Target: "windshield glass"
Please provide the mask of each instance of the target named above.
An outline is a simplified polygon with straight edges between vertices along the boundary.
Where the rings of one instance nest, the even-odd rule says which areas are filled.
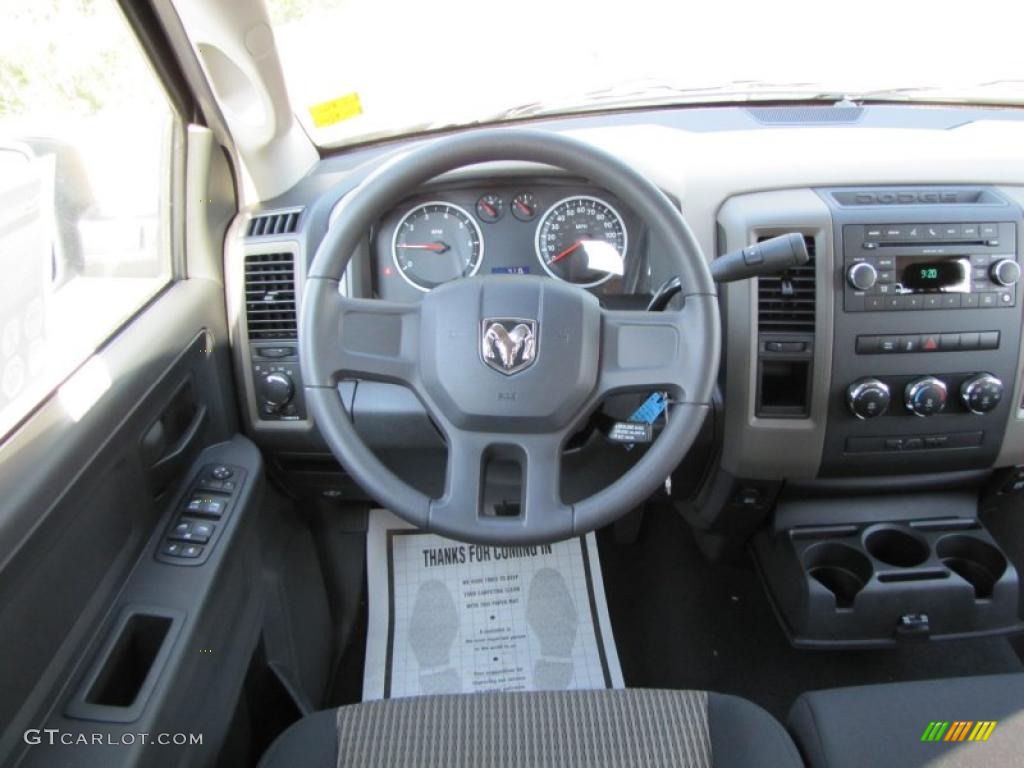
[[[649,0],[558,2],[548,0],[400,2],[381,0],[267,0],[294,111],[318,145],[337,145],[449,125],[626,106],[810,99],[833,102],[847,95],[855,99],[1021,105],[1024,101],[1024,65],[1018,39],[1024,14],[1019,4],[866,1],[837,7],[815,0],[757,4],[727,0],[696,4]]]

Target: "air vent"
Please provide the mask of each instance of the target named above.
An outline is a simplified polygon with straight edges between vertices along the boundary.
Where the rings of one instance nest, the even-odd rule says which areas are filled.
[[[292,210],[258,215],[251,218],[247,226],[246,237],[260,237],[294,233],[297,229],[301,210]]]
[[[250,254],[245,257],[245,278],[246,312],[250,340],[297,339],[294,269],[294,254],[286,253]]]
[[[815,242],[813,237],[804,235],[804,240],[811,259],[805,265],[788,269],[780,275],[758,277],[758,320],[760,332],[813,332],[815,323]],[[763,236],[759,241],[769,238]]]
[[[763,124],[777,124],[796,125],[819,124],[847,124],[859,122],[863,118],[864,110],[860,107],[804,106],[781,106],[777,107],[752,107],[747,109],[747,113]]]

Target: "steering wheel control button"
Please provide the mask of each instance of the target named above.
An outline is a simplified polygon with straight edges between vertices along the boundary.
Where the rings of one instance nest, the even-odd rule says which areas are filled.
[[[992,411],[998,406],[1003,396],[1004,386],[1001,380],[989,373],[981,373],[970,378],[961,385],[960,394],[963,405],[971,412],[977,414],[984,414]]]
[[[852,383],[847,391],[847,405],[852,414],[859,419],[866,420],[882,415],[888,410],[891,400],[889,387],[883,382],[877,379],[869,378]]]
[[[944,382],[931,375],[914,380],[908,384],[905,391],[905,402],[906,408],[917,416],[926,417],[940,413],[945,409],[947,400],[947,387]]]

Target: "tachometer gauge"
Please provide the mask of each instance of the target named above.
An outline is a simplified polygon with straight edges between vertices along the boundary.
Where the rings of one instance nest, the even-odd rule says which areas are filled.
[[[596,197],[574,196],[555,203],[544,215],[538,225],[535,242],[537,255],[544,269],[555,278],[585,287],[595,286],[613,277],[623,275],[627,248],[627,232],[621,215],[608,203]]]
[[[465,209],[440,200],[417,205],[405,214],[396,228],[392,243],[393,260],[400,275],[415,288],[426,291],[451,280],[474,275],[480,267],[484,249],[483,239],[479,226]]]

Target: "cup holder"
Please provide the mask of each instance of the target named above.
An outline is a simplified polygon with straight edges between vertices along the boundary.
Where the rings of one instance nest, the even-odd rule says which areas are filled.
[[[805,553],[804,564],[810,576],[835,595],[836,608],[848,608],[852,606],[855,598],[871,578],[872,568],[870,561],[864,554],[850,546],[834,542],[823,542],[812,547]]]
[[[891,566],[906,568],[922,565],[929,557],[929,546],[924,539],[905,529],[892,526],[870,528],[864,539],[864,548],[877,560]]]
[[[941,539],[936,546],[936,553],[943,564],[973,586],[977,600],[991,598],[995,585],[1006,570],[1007,562],[1002,553],[994,546],[978,538],[965,535],[951,535]]]

